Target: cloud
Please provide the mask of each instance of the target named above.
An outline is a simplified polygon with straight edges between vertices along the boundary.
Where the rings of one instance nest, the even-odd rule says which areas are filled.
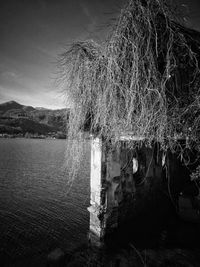
[[[20,77],[18,76],[20,75],[13,71],[5,71],[0,73],[1,79],[3,77],[5,79],[12,79]]]
[[[10,71],[2,71],[0,74],[0,101],[3,102],[14,100],[22,104],[27,105],[39,106],[56,109],[65,107],[64,101],[64,97],[60,94],[58,90],[54,89],[47,76],[45,79],[38,80],[40,79],[35,79],[34,75],[25,75],[18,72]]]
[[[37,50],[42,54],[49,58],[49,59],[53,59],[54,57],[52,54],[52,52],[48,50],[49,49],[42,47],[44,46],[36,45],[35,48]]]
[[[20,103],[20,104],[29,105],[36,107],[43,107],[53,109],[58,109],[63,108],[67,105],[64,104],[64,100],[61,96],[56,90],[54,91],[50,89],[46,91],[46,88],[37,88],[37,91],[32,91],[28,90],[26,91],[16,90],[16,88],[12,88],[7,86],[4,86],[0,85],[0,102],[2,103],[8,101],[14,100]]]
[[[85,4],[87,3],[83,3],[81,0],[80,5],[80,6],[84,15],[88,18],[89,22],[87,26],[87,31],[91,32],[94,31],[95,28],[97,23],[97,19],[96,16],[95,16],[91,13],[90,8]]]
[[[91,15],[89,9],[86,5],[87,4],[83,4],[83,2],[80,2],[80,7],[81,5],[82,10],[86,17],[89,17],[87,18],[91,19]]]

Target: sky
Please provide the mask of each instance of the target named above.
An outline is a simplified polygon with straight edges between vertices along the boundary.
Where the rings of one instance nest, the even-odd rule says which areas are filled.
[[[62,92],[56,87],[54,82],[56,77],[56,61],[58,54],[64,52],[67,46],[76,41],[80,40],[93,39],[99,42],[104,41],[108,32],[108,25],[111,25],[114,18],[116,18],[121,6],[125,3],[125,0],[2,0],[0,3],[0,103],[13,100],[25,105],[30,105],[36,107],[42,107],[54,109],[70,106],[69,102]],[[200,0],[178,0],[180,6],[187,15],[187,25],[200,31]]]

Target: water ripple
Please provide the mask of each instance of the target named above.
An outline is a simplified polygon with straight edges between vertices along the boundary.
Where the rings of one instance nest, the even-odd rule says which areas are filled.
[[[58,246],[66,250],[81,243],[86,240],[89,221],[89,215],[86,208],[89,204],[89,153],[86,154],[85,161],[79,177],[74,182],[68,193],[69,184],[66,170],[63,168],[65,156],[65,145],[63,145],[64,140],[53,140],[0,139],[0,233],[0,257],[16,259],[23,256],[32,255],[50,250],[53,247]]]

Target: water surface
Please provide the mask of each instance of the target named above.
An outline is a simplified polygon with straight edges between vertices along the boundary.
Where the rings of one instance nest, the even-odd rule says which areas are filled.
[[[4,259],[7,263],[12,262],[16,262],[20,259],[39,257],[50,251],[54,248],[59,247],[67,251],[86,241],[89,224],[89,215],[87,211],[89,204],[89,143],[78,177],[70,185],[67,171],[65,167],[65,149],[66,145],[65,140],[29,139],[0,139],[0,257]]]

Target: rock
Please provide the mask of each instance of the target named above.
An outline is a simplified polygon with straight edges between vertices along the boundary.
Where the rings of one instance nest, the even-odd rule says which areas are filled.
[[[59,248],[57,248],[51,252],[47,257],[47,267],[64,267],[65,261],[65,253]]]

